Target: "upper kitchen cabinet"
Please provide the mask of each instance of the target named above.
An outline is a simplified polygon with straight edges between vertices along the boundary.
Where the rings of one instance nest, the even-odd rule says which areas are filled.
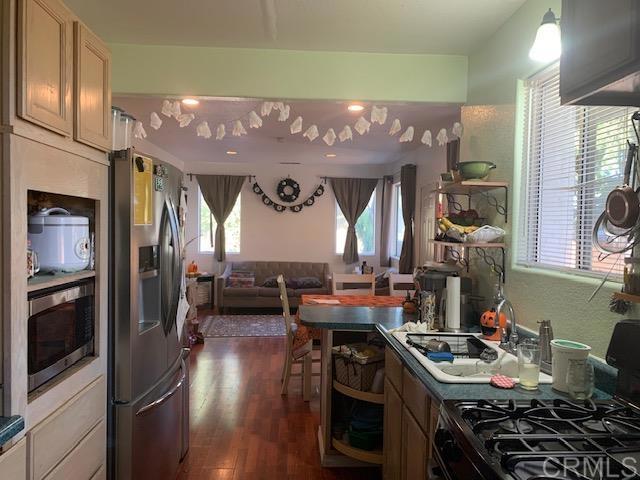
[[[640,0],[619,0],[613,1],[591,0],[563,0],[561,20],[562,50],[560,65],[560,95],[563,104],[603,105],[622,105],[627,106],[640,105]]]
[[[73,15],[63,4],[56,0],[21,0],[19,4],[18,61],[18,94],[17,109],[18,115],[27,120],[66,136],[71,136],[73,129],[72,94],[73,74]]]
[[[75,140],[108,152],[111,148],[111,123],[110,119],[111,103],[111,55],[105,44],[81,23],[75,22]]]

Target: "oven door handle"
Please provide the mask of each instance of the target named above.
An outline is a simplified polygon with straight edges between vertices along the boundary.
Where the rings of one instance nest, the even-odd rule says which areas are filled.
[[[51,294],[29,300],[29,316],[35,315],[55,306],[76,300],[94,294],[93,284],[85,284],[64,290],[51,293]]]
[[[184,360],[182,360],[181,365],[182,374],[179,379],[173,387],[159,398],[141,408],[136,412],[136,416],[142,415],[158,407],[163,404],[171,398],[181,388],[184,383],[186,379],[186,370]]]

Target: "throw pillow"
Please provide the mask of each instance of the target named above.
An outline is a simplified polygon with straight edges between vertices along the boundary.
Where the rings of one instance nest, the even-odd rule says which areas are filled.
[[[303,289],[322,288],[323,285],[321,280],[316,277],[300,277],[296,278],[286,279],[287,286],[288,288],[297,289]]]
[[[266,278],[262,285],[262,287],[269,288],[278,288],[277,277],[278,276],[271,276]]]
[[[249,288],[255,286],[255,275],[253,272],[237,271],[232,271],[227,281],[227,286],[238,288]]]

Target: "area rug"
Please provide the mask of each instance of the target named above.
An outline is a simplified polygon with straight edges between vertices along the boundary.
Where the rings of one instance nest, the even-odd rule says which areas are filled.
[[[282,315],[211,315],[206,317],[203,321],[200,329],[205,337],[261,337],[284,336],[286,333],[285,324]]]

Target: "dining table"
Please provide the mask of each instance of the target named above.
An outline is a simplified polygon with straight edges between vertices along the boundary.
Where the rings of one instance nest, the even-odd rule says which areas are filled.
[[[368,342],[379,335],[379,328],[390,330],[398,327],[407,322],[416,320],[415,314],[407,314],[402,310],[403,297],[393,296],[350,295],[303,295],[297,314],[297,341],[303,344],[319,337],[321,354],[320,407],[320,421],[318,437],[321,465],[325,467],[337,467],[362,466],[382,463],[382,451],[366,451],[353,448],[332,434],[333,424],[339,414],[339,406],[332,405],[338,395],[384,405],[384,394],[358,391],[338,383],[333,377],[333,347],[344,344]]]

